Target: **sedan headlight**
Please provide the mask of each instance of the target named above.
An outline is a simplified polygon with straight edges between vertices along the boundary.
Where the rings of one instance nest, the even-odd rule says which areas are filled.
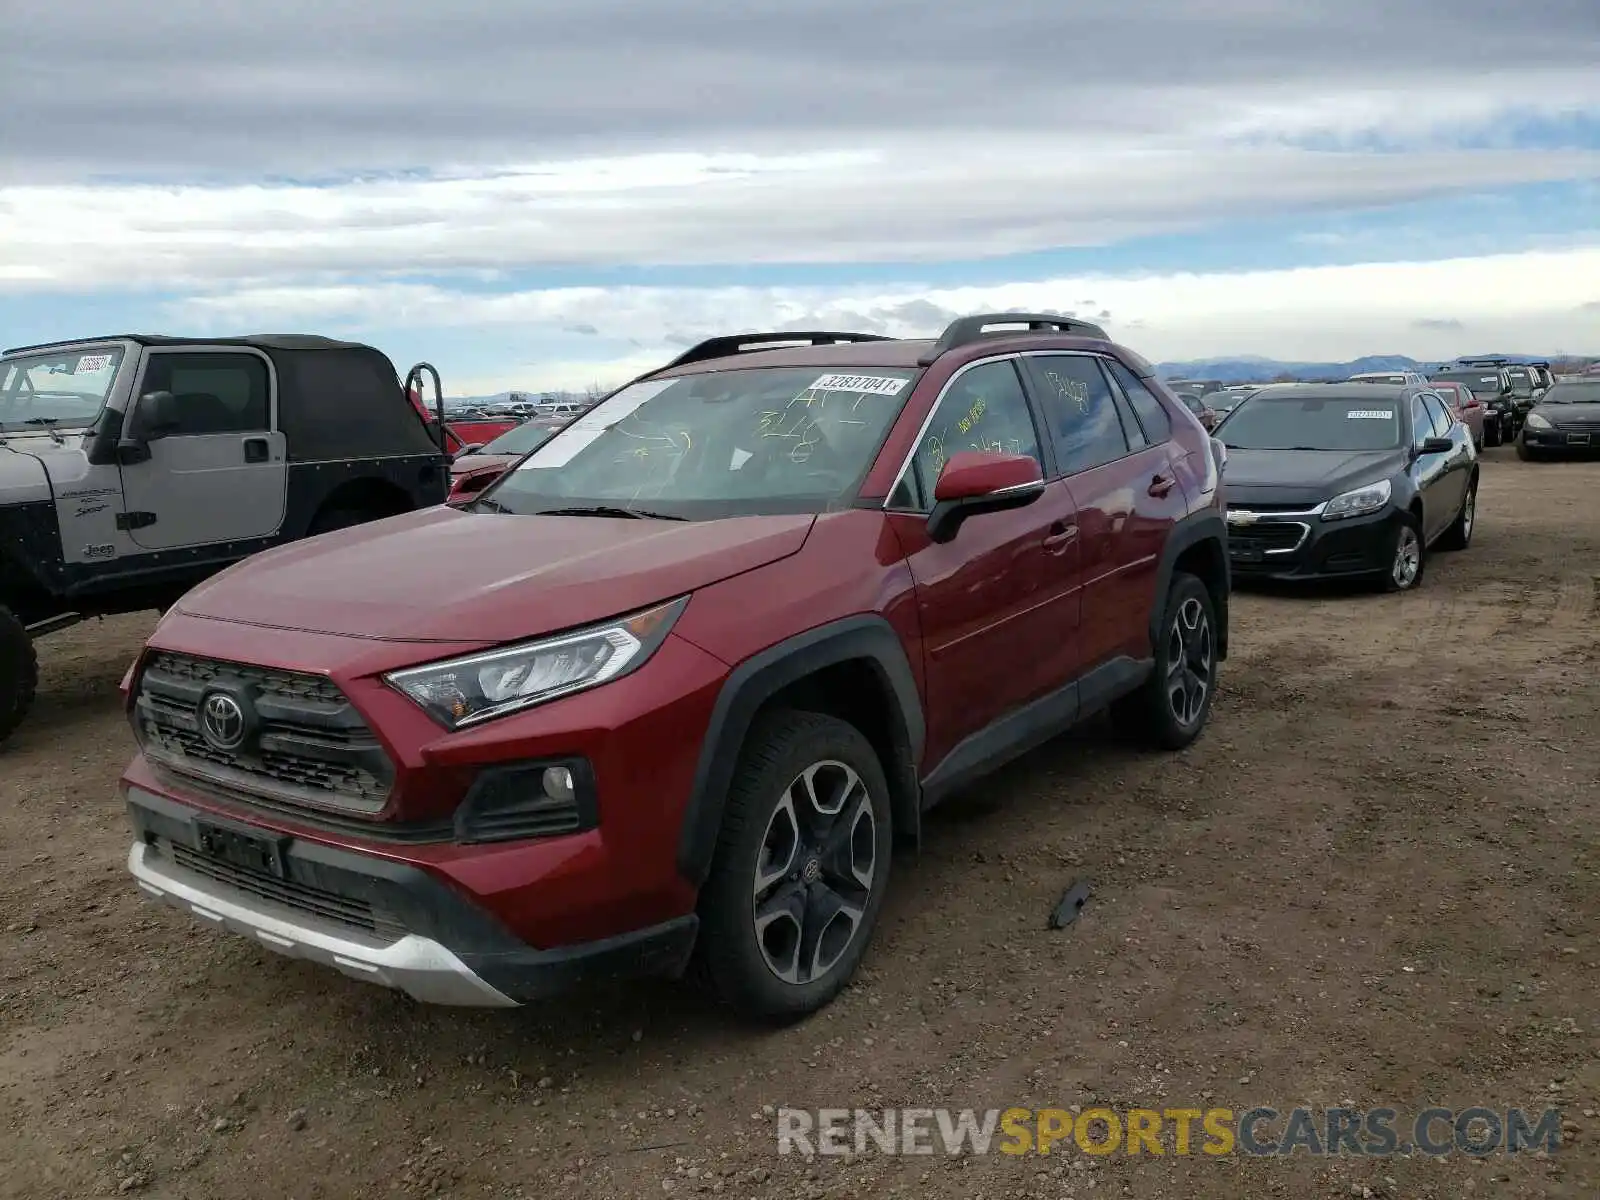
[[[1391,484],[1385,479],[1339,495],[1326,503],[1321,514],[1323,520],[1334,520],[1364,515],[1381,510],[1391,499]]]
[[[1541,414],[1535,411],[1528,414],[1525,422],[1528,427],[1539,429],[1550,429],[1554,427],[1551,422]]]
[[[687,595],[645,611],[565,634],[385,674],[384,681],[410,698],[445,728],[455,730],[609,682],[641,666],[658,649],[687,603]]]

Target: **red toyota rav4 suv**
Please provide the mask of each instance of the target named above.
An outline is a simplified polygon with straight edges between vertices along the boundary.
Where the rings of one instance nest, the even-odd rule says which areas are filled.
[[[748,1015],[791,1019],[828,1003],[856,969],[884,900],[894,842],[917,838],[922,814],[943,797],[1101,708],[1167,749],[1188,745],[1205,723],[1227,644],[1228,569],[1219,448],[1137,356],[1092,325],[1056,316],[1005,314],[957,320],[937,342],[831,332],[715,338],[617,392],[545,443],[476,499],[321,536],[252,558],[191,591],[161,622],[124,684],[139,750],[120,784],[136,832],[128,867],[147,894],[281,951],[441,1004],[518,1005],[580,978],[679,974],[694,960],[724,998]]]

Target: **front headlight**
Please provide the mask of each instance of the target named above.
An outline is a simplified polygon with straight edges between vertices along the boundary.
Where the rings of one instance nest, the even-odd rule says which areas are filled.
[[[1541,414],[1537,412],[1530,412],[1526,419],[1526,426],[1537,429],[1550,429],[1554,427],[1551,422]]]
[[[1364,515],[1380,510],[1388,503],[1391,497],[1391,484],[1385,479],[1339,495],[1326,503],[1321,514],[1323,520],[1332,520]]]
[[[614,680],[642,665],[658,649],[686,605],[687,595],[653,608],[595,626],[544,639],[385,674],[384,681],[407,696],[447,729],[455,730]]]

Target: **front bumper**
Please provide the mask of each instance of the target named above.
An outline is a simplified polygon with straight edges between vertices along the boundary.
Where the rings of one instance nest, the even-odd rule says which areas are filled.
[[[394,859],[346,850],[205,813],[130,785],[124,792],[136,838],[128,857],[128,869],[146,895],[287,956],[314,961],[357,979],[396,989],[428,1004],[508,1008],[563,991],[584,981],[680,975],[693,948],[698,922],[693,913],[623,935],[551,949],[529,947],[459,891],[417,867]],[[206,851],[206,835],[217,830],[250,838],[268,849],[271,867],[244,865]]]
[[[1229,551],[1234,578],[1244,580],[1310,580],[1368,576],[1386,571],[1389,567],[1389,544],[1399,512],[1391,507],[1365,516],[1326,521],[1316,511],[1262,513],[1251,524],[1238,524],[1230,520]]]
[[[1537,429],[1524,424],[1520,435],[1525,446],[1531,451],[1568,454],[1589,454],[1600,452],[1600,431],[1551,429]]]

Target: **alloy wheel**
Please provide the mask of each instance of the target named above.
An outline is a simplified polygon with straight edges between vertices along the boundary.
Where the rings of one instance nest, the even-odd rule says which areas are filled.
[[[1420,572],[1421,556],[1421,544],[1417,533],[1410,525],[1402,525],[1398,535],[1394,561],[1391,568],[1393,581],[1400,589],[1408,588],[1415,583]]]
[[[1208,616],[1199,599],[1189,596],[1179,606],[1168,634],[1166,689],[1170,711],[1180,727],[1187,729],[1200,719],[1212,681],[1213,657],[1212,635]]]
[[[856,771],[844,763],[825,759],[806,768],[788,786],[768,822],[757,856],[752,895],[752,914],[758,946],[768,969],[784,983],[803,985],[823,977],[839,962],[859,932],[877,877],[877,831],[870,792]]]
[[[1462,527],[1463,541],[1470,538],[1475,520],[1475,488],[1469,488],[1464,503],[1462,518]]]

